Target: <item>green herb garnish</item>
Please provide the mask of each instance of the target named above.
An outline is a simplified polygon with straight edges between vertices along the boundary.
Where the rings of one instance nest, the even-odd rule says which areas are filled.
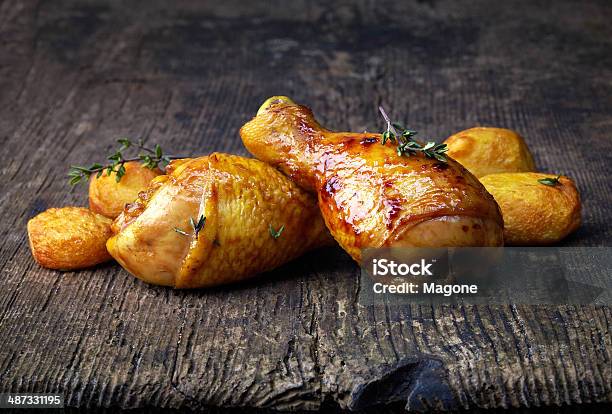
[[[199,233],[203,228],[205,224],[206,220],[205,216],[201,215],[197,222],[192,218],[190,218],[190,224],[193,230],[193,233],[197,239]],[[188,233],[176,227],[175,226],[174,231],[180,234],[187,236],[191,236],[192,235]]]
[[[195,236],[197,237],[199,233],[202,229],[204,226],[206,219],[205,215],[204,217],[202,214],[196,223],[193,219],[194,218],[190,218],[190,223],[194,230]]]
[[[560,183],[559,178],[560,180],[561,174],[560,174],[555,178],[551,178],[549,177],[541,179],[538,179],[538,182],[544,185],[549,186],[555,186]]]
[[[278,231],[274,230],[274,229],[270,223],[269,228],[269,232],[273,239],[275,239],[275,240],[279,238],[284,229],[284,225],[281,226]]]
[[[161,147],[157,144],[152,148],[146,147],[141,140],[135,143],[126,138],[118,140],[120,147],[112,154],[107,158],[109,162],[105,164],[95,163],[88,167],[74,165],[70,167],[68,175],[70,184],[75,185],[90,177],[91,175],[96,174],[96,177],[100,177],[105,171],[108,176],[112,173],[116,173],[116,181],[120,182],[126,171],[124,163],[132,161],[139,161],[146,167],[152,169],[159,167],[164,167],[169,163],[171,159],[183,158],[185,157],[170,156],[164,154]],[[137,156],[125,158],[124,152],[130,148],[136,148],[140,151]]]
[[[445,153],[448,151],[447,144],[437,144],[434,142],[427,142],[424,146],[413,139],[417,135],[417,131],[404,128],[400,123],[392,123],[383,108],[379,106],[380,111],[387,124],[387,128],[382,134],[382,139],[381,143],[385,145],[387,141],[397,144],[397,152],[398,156],[404,155],[409,156],[420,152],[429,158],[434,158],[441,162],[448,162]]]

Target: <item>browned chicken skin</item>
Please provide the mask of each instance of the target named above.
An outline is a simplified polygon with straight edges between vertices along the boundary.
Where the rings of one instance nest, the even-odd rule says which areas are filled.
[[[138,200],[128,206],[113,224],[114,236],[107,241],[108,251],[125,269],[146,282],[180,288],[206,287],[239,281],[275,268],[312,249],[333,243],[317,208],[315,198],[270,166],[257,160],[228,154],[214,153],[206,157],[173,161],[168,167],[165,175],[158,176],[151,183],[148,190],[141,193]],[[198,222],[198,217],[206,217],[200,230],[196,232],[191,221]]]
[[[419,154],[399,157],[393,144],[381,145],[381,134],[334,132],[321,127],[308,108],[294,103],[286,97],[272,97],[263,104],[255,118],[241,128],[240,134],[247,149],[259,159],[277,167],[304,188],[318,194],[319,205],[328,228],[339,243],[356,261],[361,261],[361,248],[400,246],[438,247],[447,246],[499,246],[503,244],[503,222],[499,208],[493,198],[473,175],[451,158],[445,163]]]

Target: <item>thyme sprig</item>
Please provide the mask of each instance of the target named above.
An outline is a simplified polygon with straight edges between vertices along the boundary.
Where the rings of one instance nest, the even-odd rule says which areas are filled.
[[[114,153],[107,157],[108,163],[104,164],[94,163],[89,166],[71,165],[68,175],[70,184],[74,186],[79,183],[90,178],[94,174],[99,178],[105,171],[108,176],[114,172],[116,175],[115,179],[118,183],[126,173],[125,162],[140,161],[146,168],[153,169],[159,167],[164,168],[172,159],[183,158],[164,154],[162,148],[157,144],[152,148],[145,146],[142,139],[135,143],[126,138],[117,140],[120,146]],[[139,150],[138,156],[130,157],[125,157],[124,152],[131,148]]]
[[[197,221],[197,223],[191,216],[189,220],[191,227],[192,227],[194,236],[197,238],[199,233],[204,227],[206,221],[206,217],[202,214]],[[180,234],[187,236],[191,236],[191,234],[176,227],[175,226],[174,231]]]
[[[541,179],[538,179],[538,182],[544,185],[549,186],[555,186],[560,183],[559,178],[560,180],[561,174],[560,174],[555,178],[551,178],[549,177]]]
[[[279,238],[284,229],[284,225],[280,225],[282,226],[277,231],[273,228],[271,224],[269,226],[269,232],[272,238],[275,240]]]
[[[429,158],[434,158],[441,162],[447,162],[446,153],[448,149],[446,144],[437,144],[434,142],[427,142],[424,146],[413,139],[417,135],[417,131],[404,128],[401,124],[397,123],[391,122],[383,107],[379,105],[379,110],[386,122],[387,126],[386,130],[382,134],[382,145],[389,141],[397,145],[397,152],[398,156],[404,155],[409,156],[420,152]]]

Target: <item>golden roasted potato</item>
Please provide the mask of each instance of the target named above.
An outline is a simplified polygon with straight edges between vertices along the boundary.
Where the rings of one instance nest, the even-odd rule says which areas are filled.
[[[152,169],[146,167],[139,162],[133,161],[124,164],[126,170],[125,173],[119,182],[116,181],[116,173],[112,173],[108,176],[105,171],[98,179],[94,174],[90,180],[89,193],[89,204],[92,211],[110,218],[116,218],[123,210],[126,204],[132,202],[138,197],[138,193],[146,189],[151,180],[162,173],[158,168]]]
[[[458,132],[445,140],[448,147],[448,155],[460,163],[478,178],[489,174],[509,172],[526,172],[535,171],[535,164],[532,156],[522,137],[512,130],[499,128],[483,127],[477,127]]]
[[[89,267],[110,260],[111,257],[106,248],[106,242],[112,235],[110,227],[113,220],[81,207],[66,207],[62,208],[51,208],[29,220],[27,227],[30,247],[34,258],[42,267],[61,270],[71,270]]]
[[[581,219],[580,215],[581,205],[578,191],[572,180],[562,175],[557,181],[555,175],[540,173],[526,172],[524,173],[504,173],[487,175],[481,178],[481,182],[493,196],[501,208],[504,221],[504,242],[508,245],[545,245],[560,241],[579,227]],[[548,179],[550,185],[546,185],[537,180]]]

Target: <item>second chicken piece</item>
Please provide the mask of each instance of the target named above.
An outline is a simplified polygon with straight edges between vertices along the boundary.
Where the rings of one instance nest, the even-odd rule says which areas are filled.
[[[304,188],[318,193],[319,205],[328,228],[340,245],[357,261],[361,262],[361,249],[369,247],[390,247],[499,246],[503,244],[503,222],[498,205],[478,180],[457,162],[449,158],[445,163],[420,153],[401,157],[392,143],[381,144],[381,135],[373,133],[334,132],[324,128],[316,121],[311,111],[285,97],[272,97],[263,104],[256,117],[241,128],[241,137],[248,150],[259,159],[278,168]]]
[[[126,270],[146,282],[180,288],[201,288],[241,281],[284,264],[309,250],[333,243],[320,216],[315,199],[273,168],[257,160],[221,153],[214,153],[205,157],[172,161],[166,169],[166,174],[155,178],[137,200],[127,206],[113,224],[112,229],[116,234],[107,241],[108,251]]]

